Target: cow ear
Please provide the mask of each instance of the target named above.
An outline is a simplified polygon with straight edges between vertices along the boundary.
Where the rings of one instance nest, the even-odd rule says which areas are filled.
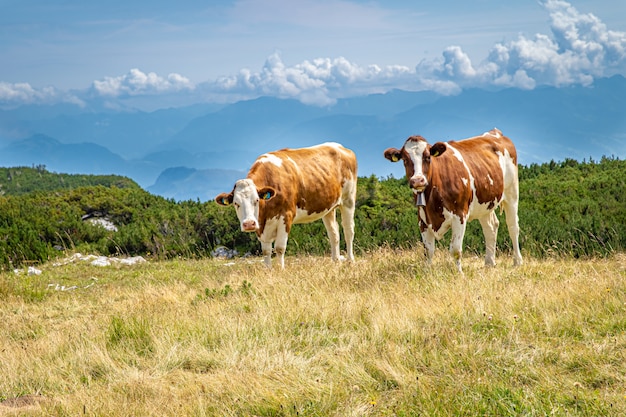
[[[276,193],[275,189],[271,187],[264,187],[262,188],[257,190],[260,199],[267,201],[274,197]]]
[[[393,162],[398,162],[401,158],[401,151],[395,148],[389,148],[384,151],[384,157],[390,161]]]
[[[433,157],[437,157],[444,153],[447,149],[447,147],[446,143],[442,142],[438,142],[434,144],[433,144],[430,150],[430,155]]]
[[[226,193],[222,193],[216,196],[215,198],[215,202],[220,205],[225,206],[232,204],[233,198],[233,194],[232,192],[228,194]]]

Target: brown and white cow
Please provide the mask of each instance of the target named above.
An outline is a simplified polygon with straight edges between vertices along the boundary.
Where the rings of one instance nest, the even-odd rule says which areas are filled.
[[[298,149],[284,149],[263,154],[254,162],[245,179],[238,180],[230,193],[222,193],[216,196],[215,201],[221,205],[234,205],[243,232],[255,232],[261,243],[265,264],[271,267],[272,244],[277,255],[280,266],[284,269],[284,257],[289,233],[293,224],[312,222],[321,218],[326,228],[330,242],[332,260],[340,260],[338,223],[336,219],[336,208],[340,209],[348,261],[353,260],[354,216],[357,185],[357,162],[354,152],[337,143],[325,143],[315,146]]]
[[[413,191],[415,204],[418,208],[421,233],[429,261],[434,254],[435,239],[440,240],[449,229],[453,229],[449,248],[461,273],[462,245],[467,222],[476,218],[480,221],[485,239],[486,249],[485,265],[495,265],[496,240],[499,223],[494,210],[500,206],[504,209],[507,224],[512,243],[514,265],[521,265],[522,259],[519,247],[518,204],[519,191],[518,182],[517,153],[513,143],[496,128],[482,135],[458,141],[440,142],[430,145],[422,136],[410,136],[401,149],[390,148],[384,151],[384,157],[393,162],[403,160],[409,185]]]

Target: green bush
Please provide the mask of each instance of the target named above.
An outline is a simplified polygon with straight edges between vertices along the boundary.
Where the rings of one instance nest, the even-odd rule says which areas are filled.
[[[49,173],[38,166],[34,168],[2,168],[0,174],[10,178],[11,186],[0,183],[4,195],[0,196],[0,267],[4,269],[19,267],[29,262],[43,262],[61,255],[65,249],[108,255],[148,255],[162,259],[209,256],[218,245],[235,249],[241,254],[260,254],[260,246],[254,234],[240,232],[234,209],[219,206],[213,202],[187,201],[178,202],[150,194],[123,177],[76,176]],[[626,248],[626,162],[613,158],[603,158],[599,162],[591,161],[580,163],[572,160],[520,166],[520,239],[523,252],[531,256],[604,256]],[[385,245],[406,248],[414,247],[421,242],[417,212],[405,179],[370,177],[358,178],[355,248],[357,254]],[[328,240],[323,225],[321,221],[292,227],[288,248],[288,254],[329,254]],[[484,241],[479,222],[469,222],[463,249],[470,253],[484,253]],[[82,220],[83,216],[105,216],[117,226],[118,231],[110,231]],[[510,251],[510,242],[503,214],[498,212],[501,223],[497,246],[500,251]],[[42,189],[36,190],[37,178],[44,178]],[[449,237],[438,244],[445,249],[449,243]]]

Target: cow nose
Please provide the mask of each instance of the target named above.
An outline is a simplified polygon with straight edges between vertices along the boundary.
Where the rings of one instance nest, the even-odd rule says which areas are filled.
[[[255,220],[246,220],[242,222],[242,230],[247,232],[254,231],[257,229],[257,224]]]
[[[423,190],[428,184],[426,178],[423,176],[415,176],[417,177],[412,177],[409,182],[410,187],[413,189],[419,190]]]

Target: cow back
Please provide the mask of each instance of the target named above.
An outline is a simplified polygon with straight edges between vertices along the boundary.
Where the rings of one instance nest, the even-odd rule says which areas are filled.
[[[506,182],[513,180],[506,177],[505,163],[517,165],[517,153],[510,139],[505,136],[486,133],[485,135],[460,141],[453,141],[448,144],[459,152],[473,179],[478,204],[496,204],[502,200]]]
[[[264,218],[271,218],[285,213],[293,219],[298,209],[310,213],[323,213],[341,202],[345,181],[356,181],[357,175],[357,165],[356,158],[353,152],[338,144],[328,143],[307,148],[295,149],[284,149],[268,153],[259,157],[252,166],[248,174],[248,178],[252,179],[257,187],[270,186],[277,190],[276,196],[269,201],[262,203],[261,210]]]

